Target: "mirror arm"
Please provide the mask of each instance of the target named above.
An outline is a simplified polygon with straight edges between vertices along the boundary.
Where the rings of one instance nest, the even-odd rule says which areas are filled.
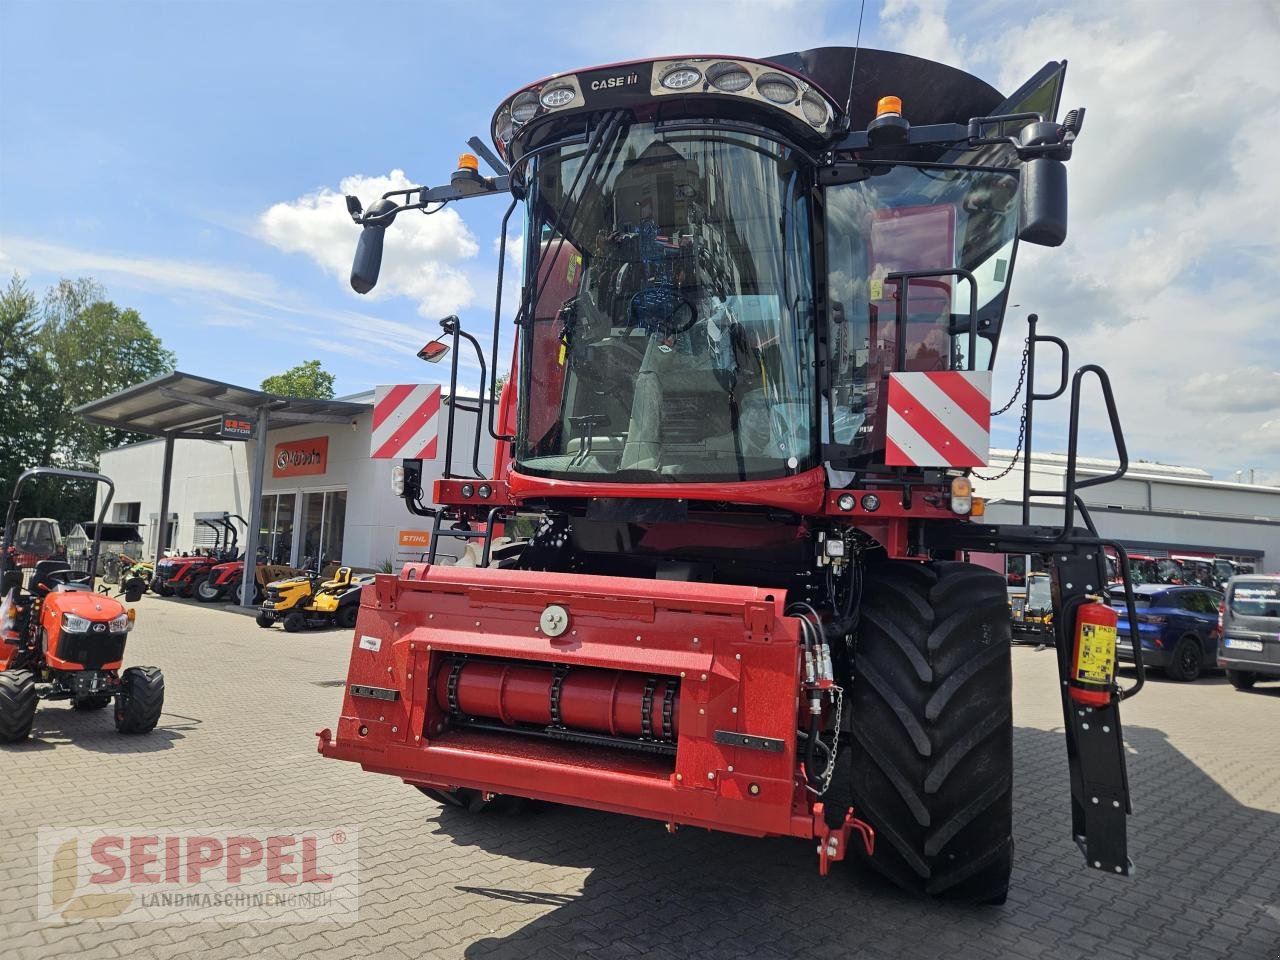
[[[452,184],[438,187],[416,187],[388,192],[382,195],[382,199],[387,200],[397,197],[409,197],[416,194],[418,198],[415,202],[398,203],[393,209],[376,214],[361,210],[358,200],[349,197],[348,208],[355,223],[362,226],[388,226],[398,213],[469,198],[510,192],[510,176],[484,178],[483,188],[464,190]]]

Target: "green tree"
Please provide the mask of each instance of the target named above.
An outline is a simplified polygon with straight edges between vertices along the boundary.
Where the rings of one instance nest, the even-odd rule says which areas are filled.
[[[6,497],[19,472],[27,467],[45,464],[94,470],[101,451],[143,437],[84,423],[74,412],[76,406],[172,370],[176,360],[133,309],[122,309],[107,299],[105,290],[92,279],[64,280],[48,291],[40,303],[16,275],[0,298],[0,439],[0,479]],[[88,485],[70,486],[65,483],[43,482],[23,492],[22,516],[52,515],[66,527],[89,517],[95,492]]]
[[[7,499],[17,475],[28,466],[39,464],[45,448],[42,402],[45,388],[51,379],[51,373],[43,351],[38,344],[39,319],[38,300],[15,273],[0,298],[0,442],[0,481],[5,485],[0,494],[0,502]]]
[[[269,393],[288,397],[322,399],[333,399],[335,376],[323,369],[319,360],[311,360],[299,364],[279,374],[268,377],[261,382],[261,389]]]

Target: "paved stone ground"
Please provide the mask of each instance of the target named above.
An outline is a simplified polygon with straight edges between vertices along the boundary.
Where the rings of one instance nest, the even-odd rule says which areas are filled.
[[[342,957],[839,957],[898,958],[1280,958],[1280,684],[1237,693],[1217,676],[1187,687],[1156,680],[1125,711],[1136,814],[1130,821],[1130,849],[1139,873],[1128,881],[1087,871],[1070,839],[1065,765],[1051,654],[1015,648],[1016,856],[1010,901],[1001,908],[957,908],[908,899],[844,864],[821,880],[810,845],[792,840],[753,840],[686,829],[671,837],[657,823],[549,806],[521,816],[471,816],[440,808],[400,782],[317,756],[313,731],[338,717],[349,635],[335,631],[293,635],[258,629],[247,616],[147,597],[128,651],[128,662],[161,664],[168,680],[167,711],[154,735],[119,738],[106,714],[76,714],[60,703],[41,708],[31,743],[0,749],[0,954],[7,958],[67,956]],[[188,825],[359,824],[362,910],[356,924],[275,925],[36,923],[36,832],[39,826],[90,826],[104,821],[152,829]]]

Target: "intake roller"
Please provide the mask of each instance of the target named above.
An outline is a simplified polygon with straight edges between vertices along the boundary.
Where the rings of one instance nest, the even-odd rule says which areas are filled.
[[[474,660],[456,657],[445,661],[435,678],[434,691],[438,705],[453,715],[498,720],[509,726],[530,725],[674,742],[678,734],[679,683],[676,679],[626,671],[536,664],[522,661]]]

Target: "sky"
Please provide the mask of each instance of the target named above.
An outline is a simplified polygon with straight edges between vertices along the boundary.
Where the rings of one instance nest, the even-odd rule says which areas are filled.
[[[474,3],[124,2],[0,0],[0,278],[16,272],[39,292],[62,277],[94,276],[117,303],[134,307],[177,355],[179,370],[248,385],[312,357],[336,374],[339,394],[430,378],[414,355],[453,312],[487,345],[499,253],[500,198],[469,200],[429,217],[402,215],[388,232],[382,280],[373,295],[360,297],[346,283],[356,236],[341,195],[355,192],[366,203],[396,185],[446,182],[469,135],[486,136],[493,110],[509,92],[549,74],[626,59],[697,52],[762,56],[823,45],[854,45],[861,22],[861,44],[940,60],[978,75],[1007,94],[1051,58],[1069,60],[1063,108],[1084,105],[1088,119],[1070,162],[1071,235],[1060,249],[1021,247],[993,391],[1001,405],[1014,388],[1024,314],[1036,311],[1042,330],[1069,340],[1073,364],[1101,363],[1112,376],[1131,458],[1204,467],[1218,476],[1280,483],[1280,179],[1280,7],[1273,3],[1091,2],[878,0],[786,0]],[[1099,401],[1086,402],[1082,453],[1114,453]],[[1062,450],[1065,405],[1037,412],[1037,450]],[[1017,409],[993,424],[993,444],[1013,446]]]

